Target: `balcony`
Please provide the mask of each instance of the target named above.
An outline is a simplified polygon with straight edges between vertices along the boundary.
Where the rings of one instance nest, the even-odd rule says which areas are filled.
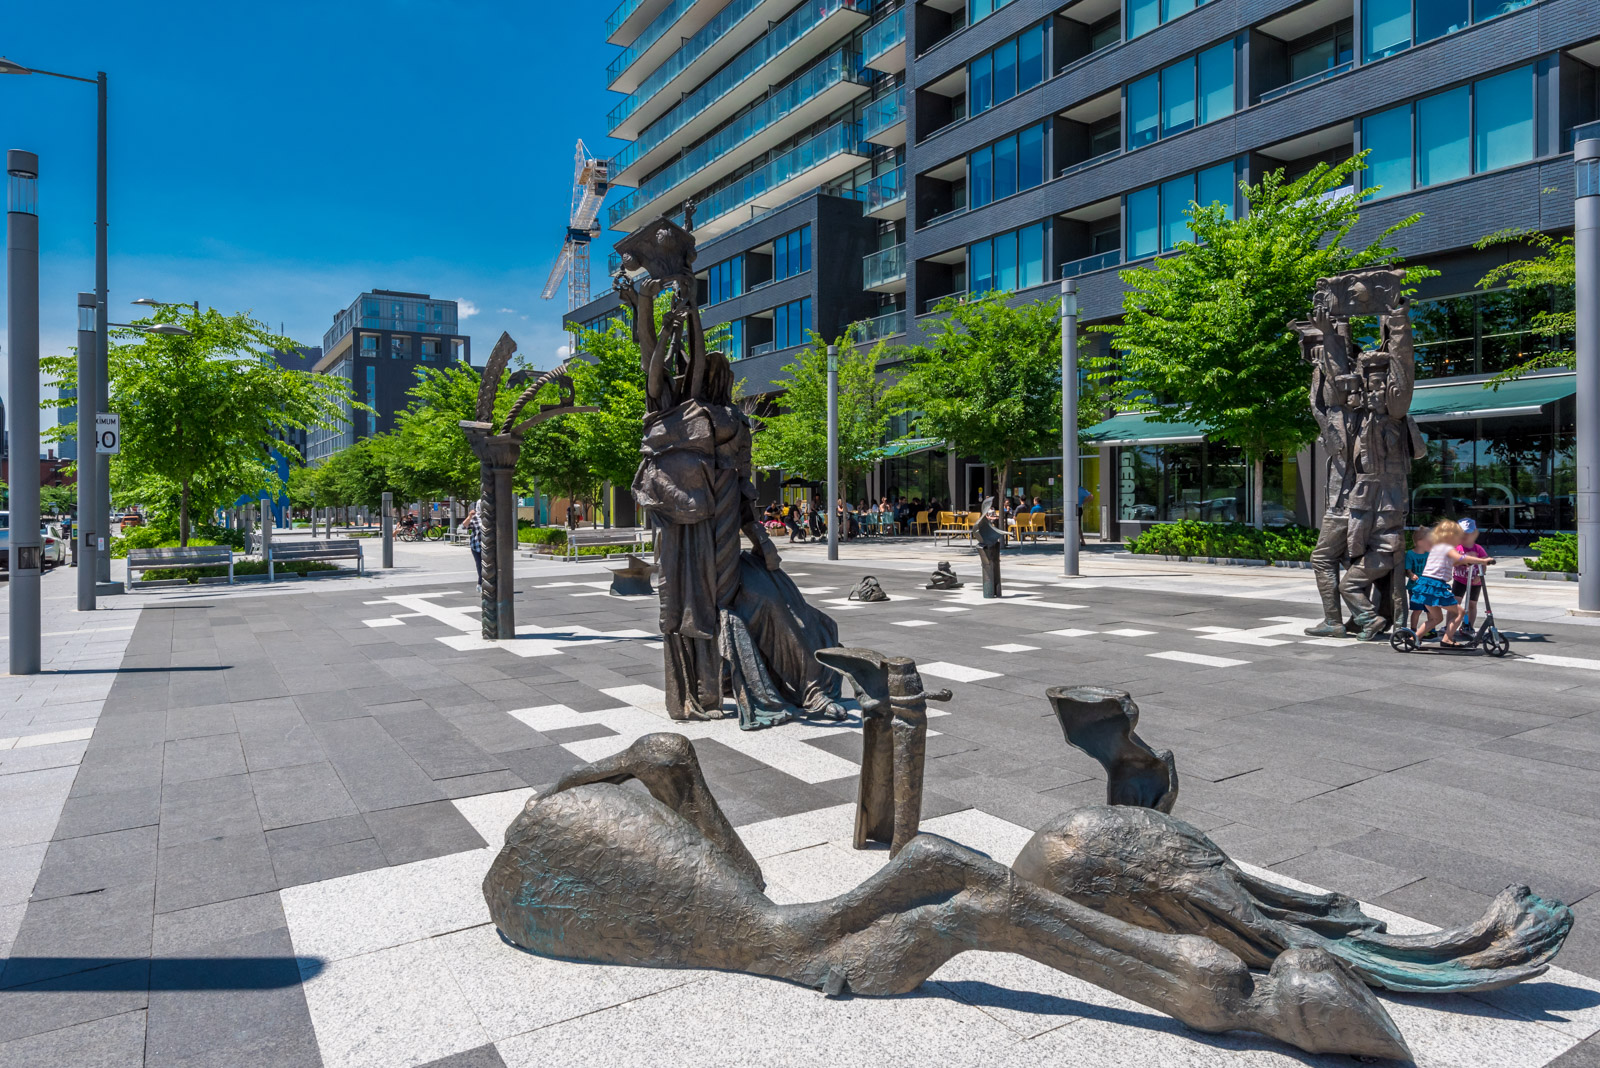
[[[871,102],[863,110],[863,127],[865,139],[873,143],[887,148],[906,143],[906,121],[905,90],[902,86],[890,95]]]
[[[752,28],[766,25],[789,6],[787,0],[733,0],[676,51],[607,117],[611,135],[623,139],[651,140],[657,146],[670,137],[679,144],[703,135],[747,101],[729,99],[730,92],[760,69],[768,84],[777,83],[799,70],[810,57],[791,48],[802,38],[840,17],[839,32],[866,19],[863,8],[870,0],[811,0],[752,42]]]
[[[643,30],[636,39],[607,65],[607,84],[610,89],[623,93],[630,93],[637,89],[645,76],[672,53],[684,39],[699,30],[709,16],[709,6],[702,3],[692,17],[686,18],[696,6],[698,0],[670,0],[667,6]]]
[[[606,20],[606,41],[615,45],[626,45],[635,39],[642,30],[671,0],[622,0]]]
[[[865,65],[871,69],[889,74],[904,72],[906,66],[905,31],[906,8],[902,7],[887,18],[868,29],[863,36],[863,56]]]
[[[870,345],[882,340],[906,333],[906,311],[901,309],[867,320],[853,324],[850,329],[850,336],[857,345]]]
[[[1082,258],[1062,264],[1060,278],[1072,278],[1118,266],[1121,262],[1121,249],[1114,249],[1106,252]]]
[[[681,198],[685,185],[693,180],[702,188],[753,160],[835,110],[862,90],[857,56],[846,51],[835,52],[797,79],[690,151],[685,156],[608,208],[608,221],[612,229],[631,230],[668,203]]]
[[[770,354],[776,350],[775,342],[770,341],[751,346],[749,357],[753,358]]]
[[[907,190],[903,166],[871,179],[862,189],[863,214],[868,217],[883,219],[897,219],[905,217]]]
[[[853,169],[870,156],[872,148],[862,142],[860,126],[854,123],[842,122],[831,127],[760,169],[711,194],[697,205],[696,233],[702,242],[741,225],[757,214],[782,204],[811,188],[821,186]]]
[[[954,300],[960,303],[965,303],[970,295],[964,290],[959,290],[928,299],[923,302],[921,315],[932,314],[940,303],[947,300]]]
[[[1262,93],[1259,97],[1261,104],[1274,100],[1353,70],[1353,61],[1346,61],[1287,84]]]
[[[905,290],[907,274],[906,245],[902,243],[870,254],[863,258],[863,289],[876,292],[899,292]]]
[[[1080,172],[1120,156],[1123,150],[1118,147],[1064,168],[1058,176],[1063,178]]]

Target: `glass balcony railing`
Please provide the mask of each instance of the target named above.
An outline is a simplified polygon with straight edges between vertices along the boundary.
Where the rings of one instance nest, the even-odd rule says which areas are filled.
[[[673,189],[717,160],[836,85],[860,81],[859,60],[853,53],[841,50],[829,56],[791,83],[696,147],[682,158],[609,207],[608,218],[614,228],[640,208]]]
[[[869,254],[863,258],[863,288],[871,289],[905,278],[907,273],[906,258],[906,248],[903,243]]]
[[[1346,61],[1261,94],[1260,102],[1265,103],[1334,77],[1348,72],[1353,69],[1353,61]]]
[[[750,350],[750,357],[757,357],[769,354],[776,350],[775,342],[770,341],[752,346]]]
[[[883,55],[895,47],[904,45],[906,37],[905,30],[905,8],[902,7],[887,18],[868,29],[863,36],[862,43],[863,60],[869,63]]]
[[[880,340],[906,333],[906,311],[902,309],[890,312],[872,319],[856,323],[851,328],[851,336],[857,344],[868,345]]]
[[[645,0],[623,0],[606,20],[606,38],[612,36],[640,6]]]
[[[1121,249],[1114,249],[1109,251],[1065,263],[1061,267],[1060,278],[1075,277],[1116,266],[1121,263]]]
[[[639,57],[651,47],[692,7],[696,0],[674,0],[641,33],[634,43],[626,48],[607,66],[607,81],[608,85],[637,61]],[[611,31],[608,24],[608,36]]]
[[[864,214],[871,214],[894,203],[905,200],[907,192],[903,166],[872,179],[863,187]]]
[[[1065,177],[1088,169],[1121,155],[1122,149],[1118,147],[1093,157],[1069,166],[1060,171],[1059,177]]]
[[[669,130],[656,132],[657,142],[677,129],[713,101],[719,99],[821,22],[841,9],[864,10],[871,0],[811,0],[769,30],[763,37],[725,66],[711,79],[654,125],[662,126],[668,117],[679,116]],[[608,128],[613,131],[625,120],[680,75],[714,43],[760,6],[763,0],[734,0],[690,39],[608,115]]]
[[[713,193],[698,204],[696,210],[697,225],[703,225],[744,206],[803,175],[808,171],[831,159],[847,153],[865,156],[870,155],[870,149],[863,144],[859,124],[841,121],[760,169]]]
[[[922,314],[932,314],[940,303],[947,300],[953,300],[964,303],[968,298],[969,294],[964,290],[958,290],[925,300],[922,306]]]
[[[905,92],[903,86],[890,95],[871,102],[863,110],[863,129],[866,139],[871,141],[875,135],[905,120]]]

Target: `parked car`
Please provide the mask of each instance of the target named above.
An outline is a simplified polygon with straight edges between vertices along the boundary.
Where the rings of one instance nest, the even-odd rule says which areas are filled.
[[[59,524],[41,523],[42,568],[47,571],[67,563],[68,540]],[[10,517],[8,511],[0,511],[0,569],[9,575],[9,551]]]

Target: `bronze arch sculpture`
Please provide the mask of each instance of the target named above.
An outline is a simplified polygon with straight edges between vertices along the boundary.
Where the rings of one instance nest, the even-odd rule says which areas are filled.
[[[717,968],[792,980],[830,993],[895,994],[913,990],[949,958],[969,949],[1011,951],[1092,982],[1205,1031],[1253,1030],[1310,1051],[1410,1059],[1405,1040],[1367,985],[1426,991],[1484,990],[1542,974],[1571,926],[1571,911],[1515,887],[1503,893],[1483,920],[1469,928],[1423,936],[1390,936],[1346,897],[1298,893],[1245,874],[1200,832],[1156,809],[1110,804],[1070,812],[1035,834],[1011,868],[940,836],[920,832],[903,843],[897,805],[894,854],[884,868],[856,889],[827,901],[779,906],[765,897],[762,871],[712,797],[687,738],[654,733],[614,756],[574,770],[519,814],[483,884],[490,914],[508,940],[528,950],[569,959],[647,966]],[[1153,754],[1131,734],[1136,708],[1121,694],[1132,714],[1101,718],[1094,748],[1108,768],[1108,790],[1160,800],[1176,795],[1169,754]],[[890,661],[868,650],[832,649],[822,654],[829,664],[863,681],[883,672]],[[894,701],[873,701],[868,681],[863,716],[887,717]],[[866,779],[878,773],[864,765],[862,821],[868,813]],[[639,779],[650,796],[618,786]]]

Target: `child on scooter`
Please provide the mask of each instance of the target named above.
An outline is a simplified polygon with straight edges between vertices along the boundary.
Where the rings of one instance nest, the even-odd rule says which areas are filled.
[[[1481,565],[1489,558],[1486,550],[1478,544],[1479,527],[1473,518],[1464,518],[1459,521],[1463,534],[1460,550],[1469,559],[1461,565],[1456,566],[1453,572],[1452,591],[1463,604],[1465,611],[1462,625],[1471,633],[1476,612],[1476,605],[1483,588],[1483,576]]]
[[[1410,610],[1409,627],[1412,632],[1419,635],[1419,640],[1430,640],[1437,635],[1431,630],[1425,634],[1419,630],[1420,621],[1427,616],[1427,606],[1416,599],[1415,591],[1427,562],[1428,554],[1433,544],[1431,527],[1420,525],[1413,532],[1413,548],[1405,553],[1404,568],[1407,582],[1408,600]]]
[[[1450,586],[1453,568],[1469,558],[1475,563],[1493,564],[1493,557],[1469,557],[1459,549],[1464,533],[1461,525],[1451,520],[1443,520],[1432,529],[1433,544],[1412,598],[1427,607],[1430,628],[1437,626],[1441,619],[1446,620],[1446,631],[1440,643],[1442,648],[1462,648],[1467,646],[1456,639],[1464,614],[1459,601]]]

